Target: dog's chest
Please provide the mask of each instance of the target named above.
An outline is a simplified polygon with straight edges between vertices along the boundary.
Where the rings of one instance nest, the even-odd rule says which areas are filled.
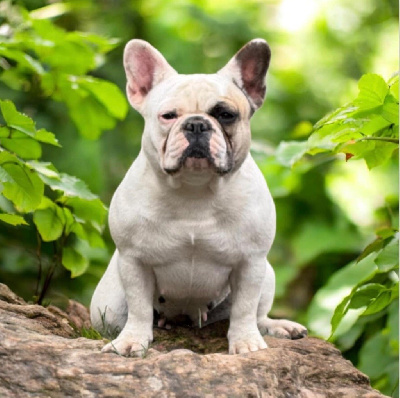
[[[192,213],[191,217],[176,218],[167,216],[154,220],[144,219],[135,234],[135,252],[143,263],[156,267],[181,263],[186,264],[191,264],[195,261],[198,265],[205,263],[224,266],[237,260],[240,250],[237,243],[237,232],[232,225],[227,225],[220,217],[216,217],[209,214],[200,213],[196,216]]]

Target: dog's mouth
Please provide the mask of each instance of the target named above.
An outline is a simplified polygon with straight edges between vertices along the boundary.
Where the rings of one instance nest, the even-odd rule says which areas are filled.
[[[230,172],[232,168],[232,164],[231,160],[224,168],[217,167],[209,149],[201,145],[190,145],[183,153],[178,162],[176,167],[172,169],[164,168],[165,172],[170,175],[174,175],[183,169],[185,169],[191,172],[205,172],[209,171],[214,172],[220,175],[224,175]]]

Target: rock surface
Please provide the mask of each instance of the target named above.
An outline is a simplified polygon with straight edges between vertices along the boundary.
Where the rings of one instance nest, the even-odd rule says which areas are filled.
[[[99,353],[104,341],[77,337],[77,329],[87,325],[87,309],[72,301],[67,309],[70,315],[54,307],[45,308],[37,305],[30,305],[10,291],[5,285],[0,285],[0,397],[231,397],[312,398],[333,397],[376,398],[384,396],[371,388],[367,377],[356,369],[330,344],[315,338],[307,338],[295,341],[265,337],[270,349],[247,354],[227,355],[226,329],[227,323],[222,322],[197,330],[176,326],[169,330],[155,330],[155,340],[145,358],[127,358],[116,355]]]

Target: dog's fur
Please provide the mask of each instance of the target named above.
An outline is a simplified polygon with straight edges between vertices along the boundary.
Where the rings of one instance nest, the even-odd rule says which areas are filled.
[[[160,314],[159,326],[167,319],[182,314],[188,314],[195,324],[212,320],[222,302],[229,296],[230,303],[229,353],[243,353],[268,347],[261,335],[267,333],[290,338],[298,338],[306,335],[306,328],[296,323],[284,320],[273,320],[267,317],[272,305],[275,287],[275,275],[266,258],[275,236],[275,207],[265,181],[249,152],[251,138],[250,119],[255,110],[261,106],[265,93],[265,76],[270,62],[270,48],[264,40],[256,39],[246,45],[216,74],[179,75],[156,49],[144,41],[132,39],[125,48],[124,62],[127,78],[127,93],[130,103],[146,119],[141,151],[118,188],[111,202],[109,220],[111,233],[117,248],[105,273],[94,293],[91,305],[91,318],[94,327],[101,331],[120,328],[121,332],[117,338],[102,349],[106,352],[115,351],[123,355],[141,354],[152,340],[153,308]]]

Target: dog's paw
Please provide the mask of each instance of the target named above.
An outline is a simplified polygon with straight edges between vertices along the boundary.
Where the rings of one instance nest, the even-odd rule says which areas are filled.
[[[259,332],[255,332],[241,337],[229,337],[229,354],[241,354],[259,350],[267,348],[267,345],[262,337]]]
[[[298,323],[287,320],[281,319],[277,320],[268,318],[260,319],[257,324],[259,330],[262,335],[269,335],[281,338],[296,339],[300,339],[307,336],[307,330],[305,327]]]
[[[143,357],[148,349],[150,339],[136,336],[132,333],[128,331],[123,331],[116,339],[105,345],[101,351],[104,353],[112,352],[122,356],[134,356]]]

